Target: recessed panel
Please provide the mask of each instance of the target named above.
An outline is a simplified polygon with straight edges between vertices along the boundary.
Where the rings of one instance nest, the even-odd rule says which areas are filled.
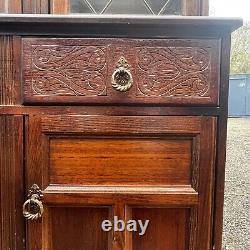
[[[192,140],[188,138],[184,139],[154,138],[81,138],[74,139],[66,138],[59,138],[50,140],[50,159],[49,174],[50,184],[71,184],[94,185],[127,185],[133,184],[140,185],[168,185],[172,184],[181,185],[190,185],[191,173]]]
[[[144,235],[139,236],[139,232],[134,232],[133,235],[132,246],[133,244],[133,250],[189,250],[189,244],[190,210],[185,208],[132,208],[132,215],[133,219],[137,221],[140,220],[144,222],[149,219],[148,227]]]
[[[95,207],[75,208],[54,207],[49,209],[49,211],[51,218],[51,234],[49,234],[50,239],[51,243],[51,250],[84,250],[82,249],[91,250],[108,250],[108,238],[109,234],[101,229],[101,225],[103,220],[109,219],[109,208],[103,207],[97,208]]]

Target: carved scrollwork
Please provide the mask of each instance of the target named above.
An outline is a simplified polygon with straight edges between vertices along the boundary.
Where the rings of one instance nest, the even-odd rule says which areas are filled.
[[[202,97],[209,96],[209,90],[210,86],[209,81],[209,77],[211,62],[211,54],[209,48],[183,47],[176,47],[152,48],[147,47],[147,48],[137,48],[138,58],[138,87],[140,95],[149,96],[165,96],[172,97],[170,96],[181,97]]]
[[[23,56],[24,54],[24,94],[27,101],[48,100],[55,100],[60,102],[60,96],[94,96],[112,96],[113,92],[108,92],[111,83],[114,89],[118,91],[128,91],[130,88],[130,97],[165,97],[186,98],[186,100],[199,99],[211,99],[216,83],[216,69],[212,68],[215,64],[214,59],[214,45],[184,41],[167,41],[166,45],[154,41],[151,48],[149,41],[139,41],[129,40],[118,44],[116,40],[100,41],[98,46],[93,40],[69,39],[24,39]],[[130,62],[123,64],[119,62],[122,57]],[[68,98],[72,101],[78,101],[83,100],[80,98]]]
[[[32,77],[31,82],[33,95],[42,95],[49,96],[53,95],[72,96],[91,96],[106,95],[106,48],[101,46],[59,45],[37,45],[33,44],[30,52],[26,51],[26,53],[33,53],[28,56],[31,58],[31,71]]]

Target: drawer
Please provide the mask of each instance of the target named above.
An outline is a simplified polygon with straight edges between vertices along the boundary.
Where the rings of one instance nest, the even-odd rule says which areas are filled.
[[[220,42],[216,40],[178,39],[99,39],[39,38],[23,38],[22,42],[23,78],[23,95],[25,104],[37,103],[44,104],[136,104],[209,105],[214,106],[218,105],[220,52]]]

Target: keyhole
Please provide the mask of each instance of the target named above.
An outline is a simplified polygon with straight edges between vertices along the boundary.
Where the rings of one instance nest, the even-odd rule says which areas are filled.
[[[114,77],[116,82],[120,85],[124,86],[125,85],[129,82],[130,78],[129,74],[124,70],[120,70],[122,71],[117,72]]]

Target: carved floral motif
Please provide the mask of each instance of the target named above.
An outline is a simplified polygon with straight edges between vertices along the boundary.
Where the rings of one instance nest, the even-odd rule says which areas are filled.
[[[106,47],[90,46],[72,46],[66,45],[62,46],[56,45],[32,45],[31,66],[31,72],[32,76],[31,80],[32,90],[34,95],[46,95],[91,96],[106,95]]]
[[[209,81],[211,62],[211,53],[209,48],[183,47],[176,47],[154,48],[146,47],[146,48],[137,48],[138,60],[138,85],[139,95],[150,96],[200,97],[209,96],[209,89],[210,85]]]

